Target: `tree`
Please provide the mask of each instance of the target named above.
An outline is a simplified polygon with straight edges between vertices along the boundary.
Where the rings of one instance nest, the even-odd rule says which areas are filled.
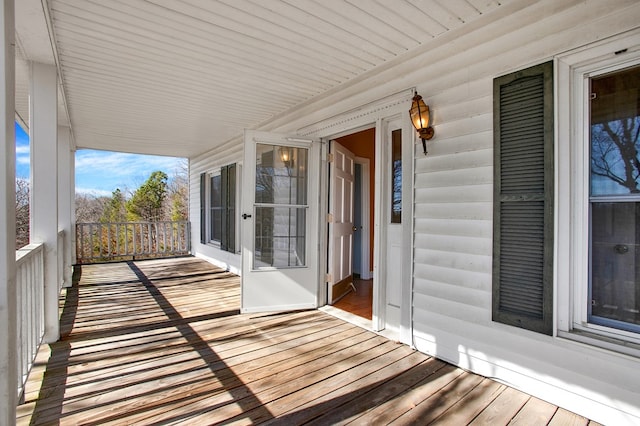
[[[167,174],[161,171],[154,171],[150,176],[133,194],[131,198],[126,203],[126,207],[130,220],[135,220],[156,221],[162,219],[162,213],[163,204],[167,194]]]
[[[188,164],[186,160],[183,160],[180,164],[178,169],[176,169],[174,174],[168,184],[168,194],[166,199],[164,208],[165,212],[165,220],[178,221],[183,221],[188,219]]]
[[[620,119],[602,123],[592,126],[592,173],[610,179],[623,187],[631,193],[640,193],[640,152],[638,144],[640,133],[640,119],[635,117]]]
[[[116,190],[112,192],[112,196],[105,202],[103,211],[100,218],[100,222],[104,223],[125,222],[127,221],[127,213],[125,196],[118,187]]]
[[[109,201],[109,197],[97,197],[92,195],[81,193],[76,193],[75,197],[76,219],[76,223],[92,223],[99,222],[103,214],[106,205]]]
[[[29,180],[22,178],[16,178],[16,249],[20,249],[29,243],[30,237],[30,201]]]

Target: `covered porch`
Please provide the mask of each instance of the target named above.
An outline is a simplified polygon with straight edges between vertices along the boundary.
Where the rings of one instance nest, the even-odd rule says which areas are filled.
[[[262,423],[293,424],[428,424],[557,424],[594,425],[588,420],[492,380],[478,376],[316,310],[272,314],[240,314],[240,278],[199,259],[188,257],[83,266],[73,286],[65,290],[60,300],[60,326],[62,338],[57,342],[42,346],[26,386],[25,401],[17,408],[17,425],[63,424],[257,424]]]

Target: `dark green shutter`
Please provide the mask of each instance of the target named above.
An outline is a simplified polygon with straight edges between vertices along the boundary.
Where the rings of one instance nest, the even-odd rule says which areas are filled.
[[[493,320],[542,333],[553,334],[553,198],[554,194],[553,167],[553,63],[549,62],[494,79],[494,238],[493,261]]]
[[[228,166],[228,173],[227,198],[226,196],[227,204],[225,209],[226,213],[226,222],[228,230],[229,230],[226,243],[228,252],[235,253],[236,249],[235,241],[236,233],[235,234],[236,226],[236,164],[232,164]]]
[[[200,243],[205,245],[206,241],[206,188],[206,174],[201,172],[200,177]]]
[[[235,252],[235,198],[236,164],[231,164],[221,168],[222,214],[222,222],[221,249],[231,252]]]

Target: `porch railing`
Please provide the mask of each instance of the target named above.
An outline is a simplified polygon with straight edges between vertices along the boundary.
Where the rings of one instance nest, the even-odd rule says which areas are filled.
[[[93,263],[109,261],[117,261],[140,258],[154,258],[184,255],[188,254],[190,250],[190,225],[188,221],[159,221],[157,222],[129,222],[107,223],[77,223],[76,228],[76,249],[77,263]]]
[[[16,308],[17,326],[18,398],[22,395],[27,378],[44,335],[44,244],[40,244],[30,244],[16,251],[16,291],[17,301]]]
[[[64,251],[65,245],[64,230],[59,230],[57,237],[57,252],[58,274],[58,290],[61,290],[65,282],[64,272],[65,270],[64,258],[65,250]]]

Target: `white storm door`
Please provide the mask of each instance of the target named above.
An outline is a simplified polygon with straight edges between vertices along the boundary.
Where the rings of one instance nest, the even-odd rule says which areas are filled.
[[[244,143],[244,184],[241,220],[242,242],[241,311],[248,312],[280,311],[313,308],[318,307],[318,242],[319,144],[270,133],[246,131]]]
[[[330,216],[329,231],[329,270],[328,293],[331,304],[342,295],[340,288],[346,288],[352,281],[352,261],[354,214],[355,155],[337,142],[332,141],[332,154],[333,158],[330,164],[330,189],[329,212]]]

